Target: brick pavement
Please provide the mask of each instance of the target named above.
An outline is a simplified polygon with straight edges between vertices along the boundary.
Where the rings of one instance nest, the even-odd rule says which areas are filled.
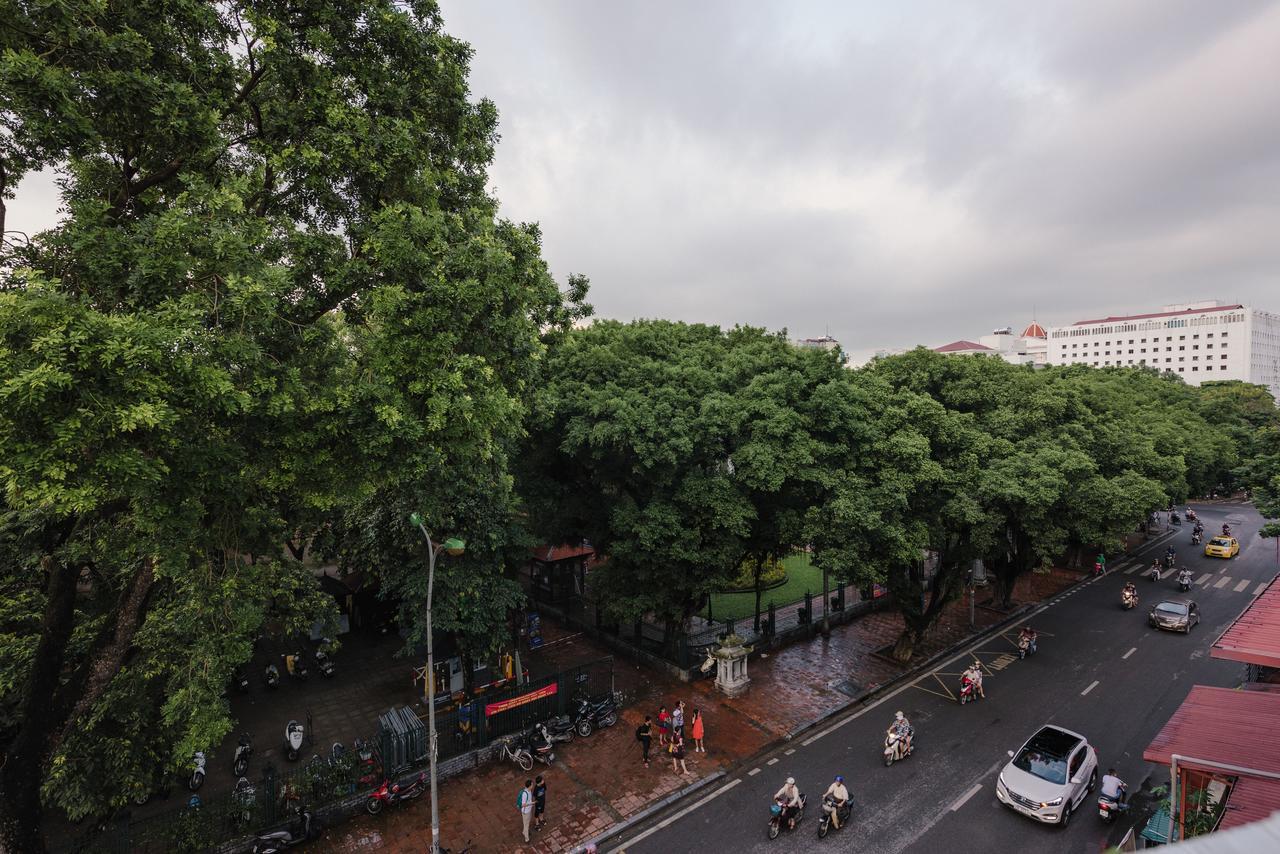
[[[634,699],[615,728],[558,747],[556,764],[550,769],[538,764],[529,775],[508,763],[492,763],[470,774],[441,782],[442,845],[457,849],[469,842],[475,852],[563,852],[598,834],[665,795],[754,754],[801,724],[850,701],[850,695],[885,683],[907,670],[872,653],[895,640],[904,624],[895,610],[870,614],[833,630],[828,638],[817,637],[763,655],[750,662],[751,687],[745,696],[731,700],[715,691],[710,680],[687,684],[619,659],[614,668],[619,687]],[[377,818],[362,817],[333,831],[314,848],[332,854],[372,851],[400,853],[426,851],[430,841],[430,805],[424,798]],[[678,699],[703,710],[708,753],[686,753],[690,775],[675,774],[655,742],[652,767],[644,769],[633,731],[645,714],[655,715],[660,702],[670,706]],[[547,828],[532,834],[532,845],[522,844],[516,798],[525,777],[542,773],[548,786]],[[916,663],[969,636],[967,602],[955,602],[916,652]],[[532,656],[552,659],[553,669],[601,655],[603,650],[582,635],[571,635],[548,623],[543,637],[560,642]],[[1058,573],[1023,577],[1015,590],[1015,602],[1038,601],[1068,586],[1079,574]],[[974,612],[979,630],[1004,619],[1001,613],[980,607]]]

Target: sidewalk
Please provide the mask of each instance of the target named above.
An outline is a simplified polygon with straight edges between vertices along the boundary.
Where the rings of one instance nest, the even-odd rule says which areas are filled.
[[[563,852],[681,788],[752,755],[789,732],[848,702],[853,696],[889,681],[908,670],[872,653],[895,641],[904,624],[896,610],[869,614],[831,632],[830,638],[797,643],[750,661],[751,688],[745,696],[730,700],[715,690],[711,679],[687,684],[620,659],[614,665],[618,688],[634,699],[617,726],[557,748],[557,761],[550,769],[539,764],[527,774],[509,763],[491,763],[475,772],[443,781],[440,787],[441,844],[456,850],[469,843],[476,852]],[[426,797],[377,818],[363,817],[336,829],[313,847],[318,851],[345,854],[368,851],[421,852],[430,844],[430,803]],[[689,712],[700,706],[705,720],[707,754],[695,753],[687,739],[689,775],[673,773],[670,760],[654,740],[652,767],[644,768],[633,732],[645,714],[656,715],[658,704],[671,705],[684,698]],[[532,845],[523,845],[515,799],[525,778],[541,773],[548,786],[546,828],[531,835]],[[968,600],[954,603],[915,653],[918,663],[970,635]],[[1024,575],[1015,590],[1015,602],[1037,602],[1067,587],[1078,574]],[[564,662],[599,655],[601,650],[585,637],[559,634],[563,639],[545,652]],[[978,606],[974,617],[979,631],[1004,619],[1004,615]]]

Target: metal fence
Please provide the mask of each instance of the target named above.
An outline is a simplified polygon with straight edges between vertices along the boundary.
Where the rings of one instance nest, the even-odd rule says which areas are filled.
[[[62,849],[81,854],[179,854],[205,851],[224,843],[262,833],[296,817],[304,806],[314,812],[380,786],[382,781],[427,766],[429,742],[425,711],[402,707],[381,715],[374,736],[314,757],[301,765],[282,770],[268,766],[260,778],[239,784],[235,791],[201,800],[199,807],[190,806],[133,821],[127,813]],[[613,658],[608,656],[497,692],[436,716],[439,762],[485,747],[501,738],[528,730],[533,724],[566,711],[576,696],[598,697],[613,690]]]

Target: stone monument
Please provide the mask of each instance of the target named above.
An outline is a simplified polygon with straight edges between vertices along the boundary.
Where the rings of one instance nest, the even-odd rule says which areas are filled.
[[[730,697],[736,697],[746,692],[750,680],[747,669],[747,658],[754,648],[745,644],[743,639],[734,632],[724,638],[717,649],[712,652],[717,662],[716,687]]]

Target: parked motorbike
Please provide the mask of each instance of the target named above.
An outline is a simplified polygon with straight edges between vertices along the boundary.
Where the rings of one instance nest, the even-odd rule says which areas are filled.
[[[1192,578],[1191,573],[1187,570],[1183,570],[1180,574],[1178,579],[1179,589],[1180,592],[1186,592],[1190,590],[1192,583]]]
[[[548,742],[552,744],[561,742],[566,743],[572,742],[576,734],[572,721],[568,715],[560,715],[537,725],[543,738]]]
[[[292,657],[292,667],[290,670],[291,675],[296,679],[300,681],[306,681],[309,677],[309,671],[301,652],[295,652]]]
[[[250,758],[253,752],[251,740],[248,733],[243,733],[240,738],[233,759],[233,775],[237,777],[245,777],[247,773]]]
[[[588,737],[595,729],[613,726],[618,721],[618,707],[620,703],[620,696],[615,692],[602,699],[593,701],[585,698],[579,698],[572,717],[577,734],[582,737]]]
[[[202,786],[205,778],[206,758],[203,751],[198,751],[194,754],[193,761],[193,770],[190,778],[188,784],[189,789],[194,792]]]
[[[255,840],[252,849],[253,854],[275,854],[287,848],[318,838],[322,832],[322,827],[318,821],[314,820],[310,811],[304,806],[295,818],[283,829],[258,836]]]
[[[291,761],[298,761],[303,744],[305,731],[303,725],[295,720],[290,720],[286,726],[284,737],[284,748],[287,758]]]
[[[886,735],[883,754],[885,767],[890,767],[895,761],[899,761],[909,756],[914,750],[907,748],[905,739],[898,735],[896,731],[890,730]]]
[[[836,802],[832,798],[824,796],[822,813],[819,820],[818,829],[818,838],[825,838],[831,826],[831,817],[833,812],[837,812]],[[846,827],[850,820],[852,809],[851,799],[838,809],[840,828]]]
[[[1127,811],[1128,806],[1109,796],[1100,794],[1098,801],[1098,805],[1099,815],[1102,820],[1109,823],[1115,819],[1118,814]]]
[[[322,677],[329,678],[333,676],[335,669],[333,662],[327,651],[327,641],[326,639],[318,650],[314,653],[314,657],[317,669]]]
[[[265,684],[268,689],[275,689],[279,686],[280,676],[279,670],[275,662],[269,662],[264,671],[264,680]]]
[[[253,818],[253,813],[256,806],[256,792],[255,788],[244,775],[240,775],[232,793],[232,798],[234,805],[233,819],[240,828],[248,828]]]
[[[542,733],[536,729],[525,734],[521,741],[521,746],[536,760],[550,766],[555,760],[553,745],[549,740],[543,738]]]
[[[359,774],[359,785],[363,787],[370,786],[376,783],[381,777],[374,754],[372,745],[364,740],[356,738],[353,746],[357,759],[357,767]]]
[[[776,799],[770,809],[771,817],[768,827],[768,839],[776,839],[782,830],[792,829],[783,818],[785,807],[781,800]],[[794,827],[798,828],[802,818],[807,797],[802,793],[799,798],[800,803],[795,816]]]
[[[391,805],[415,799],[424,793],[427,787],[427,777],[424,771],[412,782],[405,787],[385,779],[381,786],[369,795],[365,804],[366,811],[373,816],[379,814],[385,806]]]
[[[1137,593],[1129,590],[1124,590],[1122,593],[1122,608],[1126,610],[1133,609],[1138,604],[1138,597]]]

